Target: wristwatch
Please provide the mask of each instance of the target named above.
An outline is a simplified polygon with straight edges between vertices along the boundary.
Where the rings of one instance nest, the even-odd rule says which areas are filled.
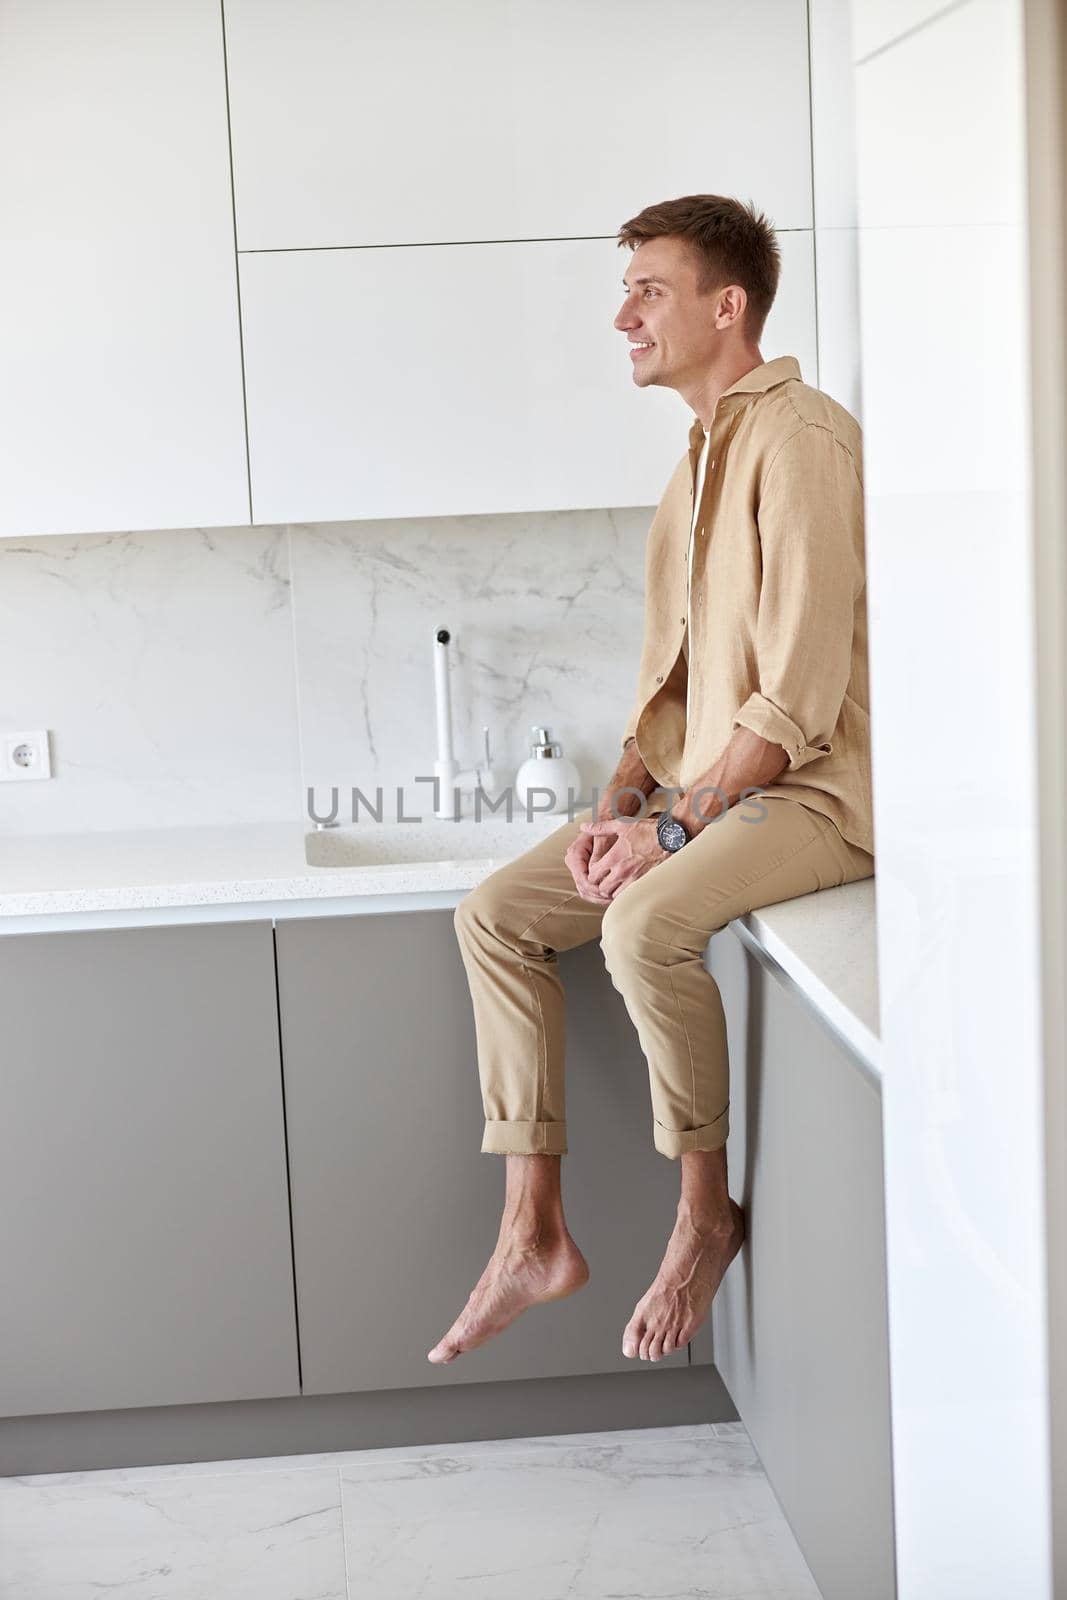
[[[661,817],[657,825],[657,838],[662,848],[671,853],[678,851],[692,838],[685,825],[675,818],[668,809]]]

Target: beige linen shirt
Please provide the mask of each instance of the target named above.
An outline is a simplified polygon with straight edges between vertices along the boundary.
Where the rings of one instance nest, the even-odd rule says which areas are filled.
[[[700,419],[693,419],[689,449],[671,475],[649,530],[645,555],[645,626],[637,689],[622,741],[634,735],[644,765],[661,786],[690,789],[715,762],[739,724],[785,749],[790,763],[759,796],[792,798],[831,819],[846,840],[874,854],[872,811],[861,427],[848,411],[828,395],[803,383],[797,358],[784,355],[753,368],[719,397],[711,425],[703,487],[694,525],[694,477],[705,435]]]

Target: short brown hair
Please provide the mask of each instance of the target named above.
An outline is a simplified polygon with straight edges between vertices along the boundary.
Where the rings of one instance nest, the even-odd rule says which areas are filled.
[[[698,291],[703,295],[735,282],[746,290],[745,332],[750,340],[758,342],[777,291],[781,265],[780,251],[773,226],[762,213],[757,213],[751,201],[747,206],[735,199],[718,195],[690,195],[648,206],[620,227],[617,244],[634,249],[650,238],[675,235],[689,240],[698,258]]]

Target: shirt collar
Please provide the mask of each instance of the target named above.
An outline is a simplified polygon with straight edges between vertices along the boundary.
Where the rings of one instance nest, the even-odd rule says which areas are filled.
[[[735,396],[742,397],[762,393],[791,379],[803,381],[798,359],[790,354],[761,363],[743,375],[720,396],[720,400]],[[700,443],[704,436],[704,429],[699,417],[695,417],[690,432],[690,442]]]

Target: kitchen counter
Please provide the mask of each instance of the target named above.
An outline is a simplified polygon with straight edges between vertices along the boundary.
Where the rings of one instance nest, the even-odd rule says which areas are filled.
[[[209,827],[153,829],[27,837],[0,842],[0,923],[11,917],[183,907],[212,907],[431,892],[453,892],[471,887],[484,875],[485,860],[462,859],[336,868],[309,866],[305,858],[305,823],[267,822]],[[551,820],[557,825],[567,820],[564,815]]]
[[[880,1080],[879,997],[875,906],[876,878],[869,878],[762,908],[734,921],[732,928],[752,953],[780,978],[800,991],[859,1058],[870,1074]]]
[[[313,867],[306,864],[303,822],[265,823],[24,837],[0,841],[0,934],[171,923],[376,912],[453,905],[501,861],[495,858],[433,860],[395,865]],[[797,987],[874,1074],[878,1064],[878,999],[875,930],[875,880],[869,879],[767,907],[736,920],[732,926],[749,949],[785,981]],[[531,841],[567,821],[564,814],[517,824]]]

